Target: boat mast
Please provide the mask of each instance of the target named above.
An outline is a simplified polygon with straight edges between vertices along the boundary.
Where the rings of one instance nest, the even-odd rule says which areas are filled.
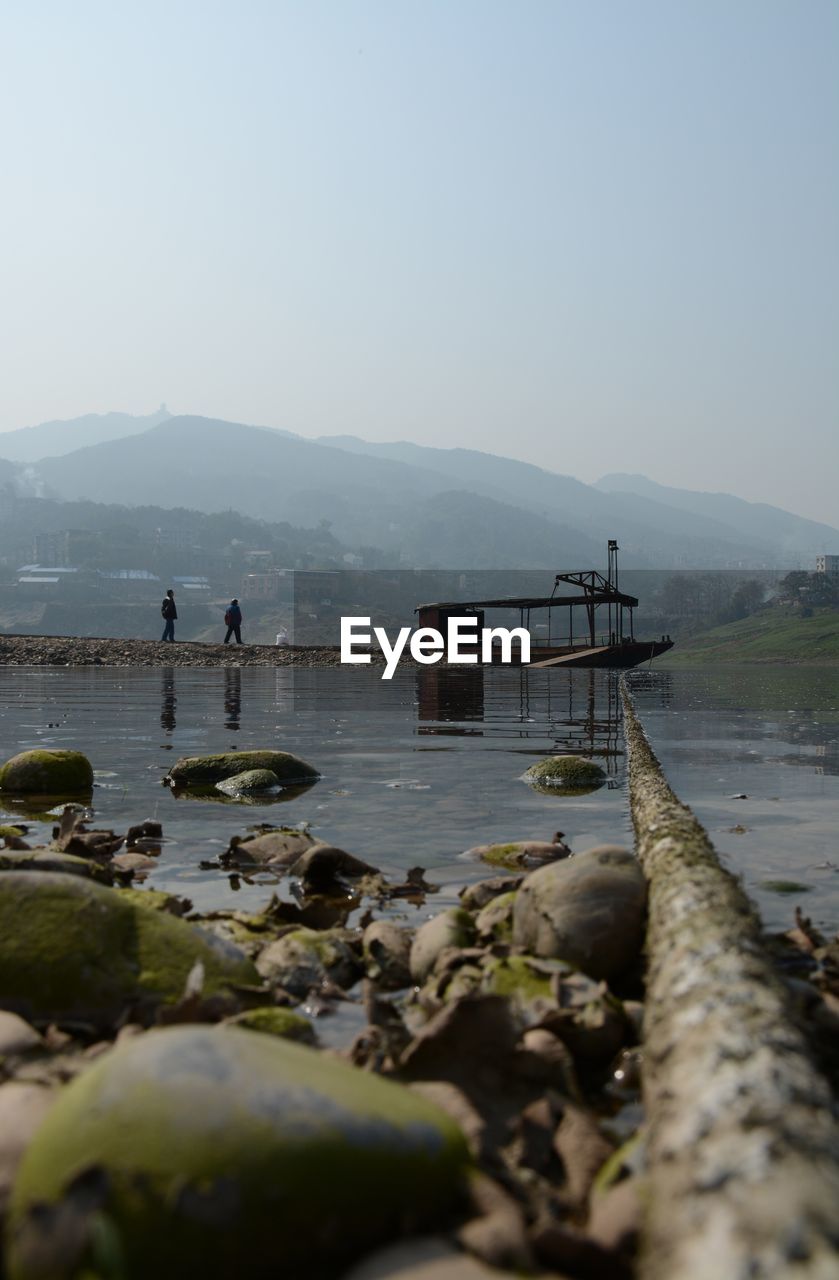
[[[619,548],[616,540],[610,539],[607,544],[608,565],[607,574],[607,580],[610,588],[616,592],[618,591],[618,564],[617,557]],[[609,629],[609,640],[611,644],[616,632],[619,642],[623,637],[623,607],[615,602],[614,631],[612,625],[612,605],[610,601],[608,607]]]

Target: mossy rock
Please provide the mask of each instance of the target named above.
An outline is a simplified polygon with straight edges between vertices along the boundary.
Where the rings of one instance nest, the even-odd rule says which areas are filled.
[[[486,952],[482,957],[473,959],[470,964],[459,967],[454,973],[443,994],[445,1003],[474,994],[481,994],[502,996],[508,1001],[518,1020],[523,1025],[532,1020],[529,1015],[534,1008],[541,1013],[555,1007],[552,984],[554,977],[570,971],[569,967],[555,961],[542,961],[516,954],[498,957]]]
[[[9,759],[0,768],[0,791],[24,795],[56,796],[67,795],[89,795],[93,786],[93,769],[85,754],[77,751],[58,749],[34,749],[22,752]]]
[[[26,830],[23,826],[5,825],[0,825],[0,839],[7,839],[5,838],[17,839],[22,837],[26,834]]]
[[[277,774],[270,770],[257,768],[244,771],[215,784],[217,790],[229,796],[251,796],[275,790],[280,787],[280,780]]]
[[[222,754],[179,758],[165,779],[173,788],[187,788],[213,785],[246,772],[267,771],[273,773],[280,784],[314,782],[320,775],[311,765],[290,753],[273,750],[232,751]]]
[[[186,914],[192,908],[189,900],[179,898],[162,890],[157,890],[149,888],[140,888],[126,887],[119,890],[122,898],[143,908],[164,912],[180,917]]]
[[[237,949],[168,913],[138,904],[137,898],[72,875],[9,871],[0,874],[0,1008],[10,1009],[35,1022],[86,1023],[100,1029],[108,1028],[127,1010],[140,1019],[151,1019],[158,1005],[179,1000],[188,976],[199,960],[204,967],[204,995],[222,993],[232,985],[252,985],[260,982],[252,963]]]
[[[564,843],[556,843],[537,841],[517,841],[476,847],[469,851],[489,865],[514,870],[526,870],[570,856],[568,848]]]
[[[20,850],[0,849],[0,871],[30,871],[71,874],[94,880],[103,884],[110,885],[113,881],[113,874],[109,865],[102,865],[89,858],[80,857],[55,850],[43,848],[36,848],[31,850]]]
[[[547,794],[581,795],[589,793],[605,784],[607,776],[604,770],[593,761],[577,756],[549,756],[535,763],[526,770],[524,778],[535,789]]]
[[[773,892],[777,894],[799,894],[809,892],[812,887],[797,881],[778,879],[770,879],[759,882],[759,888],[766,891]]]
[[[276,1006],[265,1006],[245,1011],[226,1020],[226,1025],[238,1027],[314,1046],[316,1042],[316,1035],[311,1022],[305,1016],[287,1008]]]
[[[187,1274],[213,1280],[335,1276],[369,1248],[429,1226],[447,1228],[470,1169],[466,1145],[458,1127],[439,1109],[406,1088],[297,1044],[239,1029],[190,1026],[148,1032],[105,1054],[63,1090],[26,1151],[13,1188],[6,1239],[8,1280],[74,1280],[117,1275],[124,1280],[180,1280]]]
[[[489,939],[497,941],[512,941],[512,926],[513,910],[516,894],[514,890],[493,899],[476,914],[475,921],[476,929],[480,938]]]

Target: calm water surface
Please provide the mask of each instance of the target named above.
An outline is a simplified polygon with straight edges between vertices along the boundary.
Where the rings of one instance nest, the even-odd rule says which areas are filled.
[[[189,896],[197,907],[258,907],[274,888],[265,880],[233,890],[224,871],[201,869],[252,823],[308,824],[314,834],[369,859],[394,878],[419,863],[443,889],[426,910],[439,909],[461,884],[489,873],[459,856],[474,844],[521,838],[547,839],[560,828],[575,851],[602,841],[631,842],[617,678],[606,672],[404,670],[388,683],[372,671],[348,670],[9,668],[0,673],[0,742],[4,757],[31,746],[72,746],[87,753],[96,768],[95,824],[120,830],[149,816],[162,820],[166,839],[151,885]],[[729,670],[668,673],[639,671],[630,674],[636,705],[672,785],[705,823],[727,864],[742,874],[770,926],[786,925],[797,902],[822,924],[839,928],[839,676],[822,670]],[[272,804],[244,806],[207,800],[176,799],[160,781],[178,755],[275,746],[301,755],[320,770],[323,778],[304,792]],[[530,762],[559,750],[594,755],[608,772],[608,785],[583,797],[546,796],[532,791],[520,778]],[[762,886],[768,880],[792,880],[807,888],[787,897]],[[48,836],[49,823],[35,821],[33,835]]]

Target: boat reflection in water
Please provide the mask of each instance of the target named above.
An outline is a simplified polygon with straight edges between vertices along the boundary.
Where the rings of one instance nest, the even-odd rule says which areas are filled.
[[[419,668],[417,672],[417,735],[462,736],[520,740],[544,744],[546,753],[573,754],[600,759],[607,772],[614,774],[624,751],[618,672],[592,669],[582,670],[543,671],[520,667],[503,669],[480,666]]]

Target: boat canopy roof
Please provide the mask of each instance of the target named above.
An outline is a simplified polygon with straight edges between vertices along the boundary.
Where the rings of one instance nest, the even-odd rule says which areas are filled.
[[[619,604],[631,608],[638,606],[638,599],[614,589],[599,589],[569,596],[529,597],[505,597],[493,599],[432,602],[418,606],[415,612],[433,609],[448,611],[454,609],[487,609],[491,608],[527,610],[579,605],[607,603]]]

